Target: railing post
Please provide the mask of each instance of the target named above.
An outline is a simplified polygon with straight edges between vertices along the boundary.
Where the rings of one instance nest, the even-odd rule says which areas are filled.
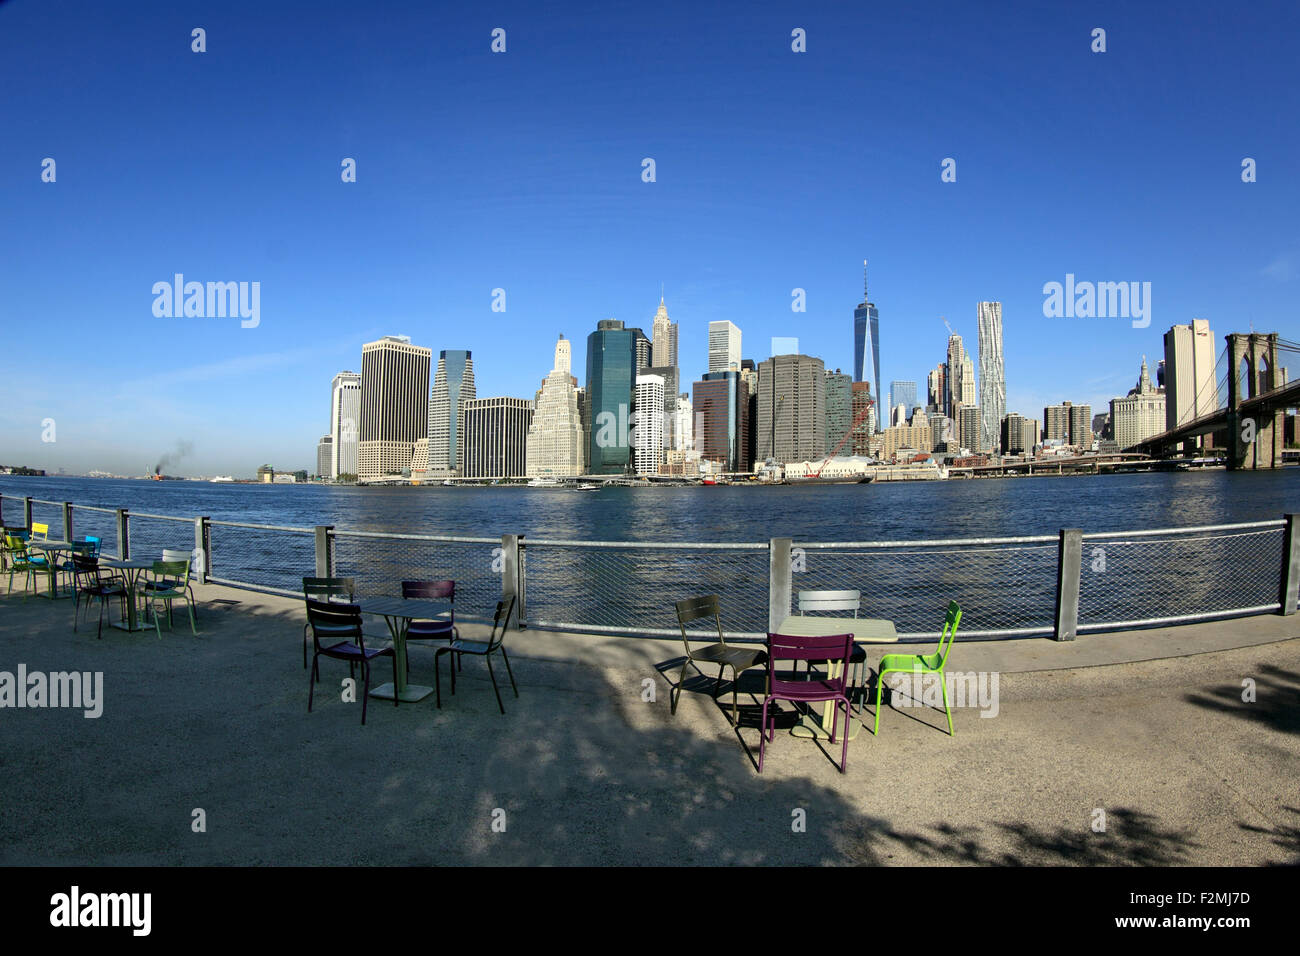
[[[195,517],[195,535],[194,556],[191,568],[195,574],[198,583],[206,585],[208,575],[210,571],[210,516]]]
[[[315,565],[317,577],[333,577],[335,565],[333,549],[333,526],[315,526]]]
[[[1286,514],[1283,544],[1280,592],[1280,614],[1285,615],[1294,615],[1297,611],[1297,605],[1300,598],[1300,535],[1297,526],[1298,514]]]
[[[116,512],[116,522],[118,553],[118,559],[124,561],[130,560],[129,523],[129,509],[118,508]]]
[[[1080,581],[1082,558],[1082,529],[1061,529],[1060,534],[1058,556],[1058,575],[1054,638],[1059,641],[1073,641],[1077,635],[1079,611]]]
[[[515,623],[517,628],[522,628],[524,619],[523,614],[521,586],[522,582],[520,571],[520,558],[522,535],[502,534],[501,543],[502,601],[508,602],[512,596],[516,598],[515,611]]]
[[[63,515],[63,535],[62,540],[68,542],[73,542],[73,504],[70,502],[64,502],[62,507]]]
[[[27,496],[23,498],[24,506],[24,527],[30,532],[32,521],[32,496]]]
[[[773,633],[778,632],[781,625],[791,612],[793,592],[792,583],[791,538],[771,538],[770,543],[769,576],[769,601],[768,632]]]

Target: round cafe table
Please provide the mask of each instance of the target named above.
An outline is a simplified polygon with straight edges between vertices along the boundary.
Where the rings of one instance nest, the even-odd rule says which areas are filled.
[[[136,599],[136,588],[141,572],[153,568],[154,560],[130,560],[100,559],[99,566],[123,571],[128,595],[128,618],[126,622],[117,621],[110,626],[127,631],[137,631],[146,629],[139,623]]]

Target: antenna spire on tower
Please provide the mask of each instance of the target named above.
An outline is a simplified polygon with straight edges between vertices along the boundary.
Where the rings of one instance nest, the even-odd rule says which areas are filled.
[[[864,259],[863,262],[863,273],[864,295],[864,302],[869,302],[868,291],[868,274],[867,270],[868,260]]]

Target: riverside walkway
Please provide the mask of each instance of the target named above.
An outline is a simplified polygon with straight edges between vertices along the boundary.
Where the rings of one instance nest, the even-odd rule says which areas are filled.
[[[301,600],[207,584],[198,587],[200,634],[180,622],[172,633],[71,630],[72,603],[0,596],[0,671],[103,671],[103,713],[91,720],[79,710],[1,709],[0,863],[80,865],[209,864],[1156,864],[1252,865],[1300,861],[1300,617],[1268,615],[1180,627],[1081,636],[1076,642],[957,640],[948,670],[999,672],[997,716],[984,719],[976,707],[954,708],[956,737],[947,737],[941,710],[887,708],[878,739],[863,731],[850,745],[847,775],[837,773],[838,749],[778,732],[761,777],[756,774],[758,670],[742,677],[740,729],[708,695],[713,679],[691,678],[675,718],[668,713],[668,678],[681,642],[512,630],[507,640],[520,692],[499,715],[481,660],[467,660],[453,698],[443,675],[444,706],[372,702],[366,727],[339,694],[343,665],[323,663],[316,710],[307,714]],[[411,647],[412,678],[432,684],[433,649]],[[1243,680],[1254,681],[1255,702],[1242,702]]]

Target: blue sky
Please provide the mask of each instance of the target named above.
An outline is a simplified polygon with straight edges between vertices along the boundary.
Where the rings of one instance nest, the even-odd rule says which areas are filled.
[[[945,353],[944,315],[973,350],[977,301],[1003,302],[1008,409],[1032,415],[1063,399],[1100,405],[1133,385],[1144,352],[1155,364],[1168,326],[1208,317],[1216,337],[1252,327],[1300,340],[1293,304],[1300,286],[1299,88],[1293,47],[1300,16],[1295,3],[1043,4],[706,4],[691,3],[491,4],[65,3],[0,2],[0,324],[9,371],[0,408],[0,463],[141,473],[180,439],[194,446],[176,474],[251,473],[259,463],[314,469],[315,440],[327,430],[329,381],[340,368],[359,369],[361,344],[383,334],[409,334],[417,345],[473,350],[479,394],[530,397],[550,368],[556,334],[574,339],[574,369],[584,368],[586,335],[607,316],[649,329],[662,283],[679,336],[684,381],[705,370],[707,322],[729,318],[743,329],[746,357],[766,358],[771,336],[798,335],[802,351],[851,371],[853,306],[861,299],[861,259],[870,259],[872,297],[881,313],[882,379],[920,382]],[[1042,285],[1070,273],[1082,280],[1151,282],[1152,321],[1044,318]],[[155,318],[151,287],[179,272],[189,280],[261,282],[260,325],[246,329],[234,318]],[[357,160],[357,183],[340,182],[343,157]],[[1258,182],[1241,182],[1242,158],[1257,160]],[[206,29],[207,52],[191,52],[192,28]],[[957,160],[957,182],[940,182],[944,158]],[[807,312],[790,311],[793,288],[806,289]],[[489,51],[495,27],[506,29],[506,53]],[[791,52],[793,28],[806,30],[807,53]],[[43,158],[56,159],[56,182],[41,182]],[[1106,53],[1090,51],[1095,27],[1106,29]],[[657,182],[642,182],[642,158],[655,159]],[[492,312],[492,289],[506,289],[506,312]],[[41,442],[45,418],[56,422],[55,442]]]

